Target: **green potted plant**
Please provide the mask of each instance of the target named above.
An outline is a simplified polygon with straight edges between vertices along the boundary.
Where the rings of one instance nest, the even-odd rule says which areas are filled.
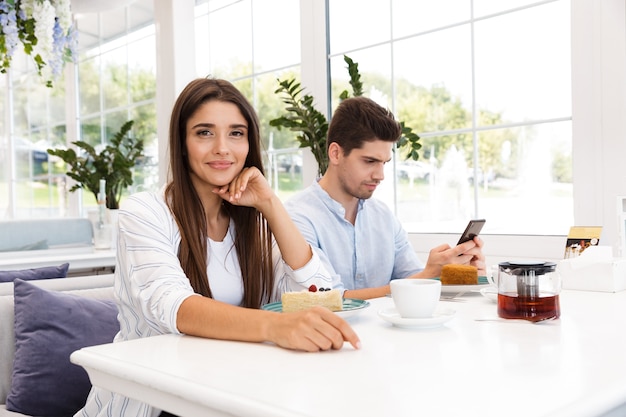
[[[119,131],[111,138],[110,143],[99,152],[91,145],[83,141],[76,141],[71,143],[84,152],[77,153],[73,148],[67,149],[47,149],[48,154],[60,157],[69,168],[66,174],[77,182],[68,191],[73,192],[81,188],[88,190],[93,194],[97,201],[100,188],[100,180],[105,180],[106,207],[110,209],[118,209],[123,190],[133,184],[132,169],[139,158],[143,157],[144,141],[128,135],[134,122],[132,119],[123,124]]]
[[[313,96],[307,94],[303,95],[304,89],[295,79],[283,80],[278,79],[279,87],[274,93],[283,94],[283,101],[286,105],[286,114],[270,121],[270,125],[279,129],[285,128],[298,133],[296,138],[301,148],[309,147],[318,163],[318,175],[323,175],[328,165],[328,159],[326,145],[326,137],[328,129],[328,120],[322,113],[315,109]],[[420,138],[411,128],[401,121],[402,131],[402,136],[395,146],[399,148],[408,147],[407,158],[419,160],[419,151],[422,146],[419,142]],[[363,96],[363,88],[357,63],[344,54],[344,60],[347,64],[353,96]],[[350,97],[349,91],[345,90],[340,95],[340,101]]]

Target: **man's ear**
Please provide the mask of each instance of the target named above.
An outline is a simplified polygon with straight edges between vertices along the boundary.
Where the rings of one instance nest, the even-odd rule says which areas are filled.
[[[343,151],[341,147],[335,142],[333,142],[329,144],[328,151],[328,155],[329,161],[334,162],[332,161],[336,162],[343,153]]]

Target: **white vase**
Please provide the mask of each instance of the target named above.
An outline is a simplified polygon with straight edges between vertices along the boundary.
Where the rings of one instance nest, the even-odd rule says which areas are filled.
[[[98,209],[89,209],[87,212],[87,218],[91,221],[93,229],[93,240],[94,248],[98,250],[110,250],[112,241],[112,229],[106,214],[102,220]]]
[[[99,211],[96,209],[89,209],[86,216],[91,220],[93,226],[94,236],[94,248],[100,250],[115,250],[117,246],[118,226],[118,209],[105,209],[104,223],[100,220]]]

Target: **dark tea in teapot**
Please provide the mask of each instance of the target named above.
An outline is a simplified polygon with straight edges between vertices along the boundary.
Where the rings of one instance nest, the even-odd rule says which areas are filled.
[[[556,271],[556,264],[551,262],[538,263],[534,262],[522,263],[504,262],[499,264],[498,281],[498,315],[503,318],[512,319],[523,319],[531,321],[538,321],[558,318],[560,314],[559,294],[560,290],[560,279]]]

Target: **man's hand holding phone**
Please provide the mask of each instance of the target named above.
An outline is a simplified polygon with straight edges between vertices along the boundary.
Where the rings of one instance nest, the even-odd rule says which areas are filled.
[[[478,219],[474,220],[470,220],[465,230],[462,234],[457,244],[457,246],[469,241],[473,241],[476,236],[478,236],[485,223],[485,219]],[[482,253],[482,241],[480,241],[475,248],[471,249],[468,253],[459,254],[459,256],[471,254],[473,255],[470,264],[477,267],[479,275],[486,275],[486,267],[484,255]]]
[[[485,223],[485,219],[477,219],[475,220],[470,220],[466,228],[462,234],[457,244],[458,245],[468,241],[474,239],[474,237],[478,236],[483,227]]]
[[[472,246],[468,243],[467,253],[458,253],[459,250],[458,245],[471,241],[479,234],[485,222],[484,218],[477,220],[471,220],[463,233],[456,246],[451,248],[449,244],[442,244],[430,250],[429,255],[424,270],[413,276],[423,278],[430,278],[440,276],[442,266],[446,264],[457,263],[469,264],[477,267],[479,276],[486,276],[486,267],[485,258],[482,252],[483,243],[481,239]]]

